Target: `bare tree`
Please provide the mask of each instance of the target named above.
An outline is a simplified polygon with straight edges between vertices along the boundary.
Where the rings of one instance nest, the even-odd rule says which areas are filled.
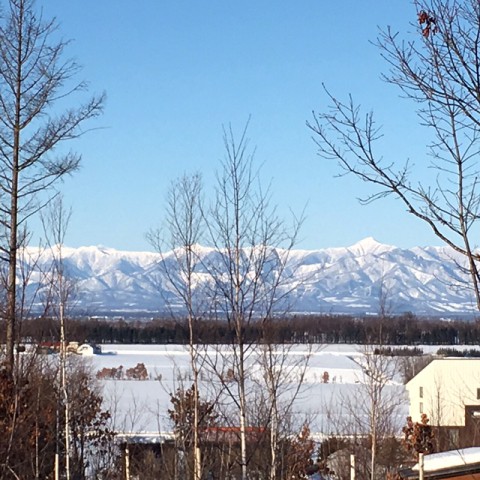
[[[380,466],[393,466],[392,458],[387,458],[389,454],[398,449],[398,445],[395,440],[401,428],[401,407],[404,401],[402,394],[403,390],[395,381],[397,367],[395,358],[377,354],[373,346],[365,346],[362,356],[358,362],[362,369],[354,390],[349,389],[347,393],[340,393],[341,401],[326,409],[339,434],[359,440],[355,443],[356,454],[361,460],[358,465],[362,470],[358,472],[360,478],[375,480],[380,474]]]
[[[430,175],[431,181],[421,179],[414,165],[392,159],[392,151],[384,158],[377,146],[383,134],[371,111],[364,114],[351,97],[345,103],[327,92],[332,104],[328,112],[314,115],[314,120],[306,123],[313,133],[321,157],[338,162],[343,173],[351,174],[375,187],[374,193],[361,200],[366,203],[391,195],[400,200],[408,212],[426,224],[439,239],[466,258],[462,267],[468,272],[477,307],[480,311],[480,278],[478,267],[479,254],[474,250],[475,243],[472,236],[476,234],[480,211],[480,197],[478,181],[480,171],[478,159],[480,124],[480,55],[478,47],[478,38],[480,34],[480,4],[475,0],[414,0],[418,20],[415,38],[408,38],[387,28],[380,33],[377,44],[390,69],[383,79],[399,88],[404,96],[416,105],[420,125],[428,127],[432,139],[426,147],[431,160],[429,165],[434,173]]]
[[[296,221],[290,230],[278,216],[274,207],[270,206],[270,191],[262,189],[258,170],[254,170],[254,152],[250,150],[247,137],[248,123],[240,137],[236,138],[231,127],[224,129],[223,137],[225,153],[217,179],[216,193],[213,205],[209,213],[207,223],[210,240],[217,253],[214,261],[210,261],[207,267],[213,279],[212,305],[215,315],[226,320],[234,335],[229,358],[230,372],[227,381],[221,376],[222,384],[230,396],[238,411],[240,433],[242,479],[247,480],[247,434],[248,418],[247,387],[248,369],[255,346],[251,341],[247,341],[246,330],[256,324],[260,325],[275,315],[276,309],[285,307],[281,288],[286,276],[285,267],[288,254],[295,243],[300,223]]]
[[[65,208],[62,196],[57,196],[49,205],[46,216],[42,216],[43,227],[52,256],[49,291],[47,295],[47,312],[52,313],[58,319],[60,335],[59,380],[59,405],[63,410],[62,415],[57,414],[57,422],[62,416],[64,420],[63,431],[65,450],[64,455],[64,468],[66,480],[70,480],[70,410],[66,377],[67,371],[66,366],[67,356],[66,328],[67,310],[69,305],[72,301],[75,290],[75,282],[65,271],[63,250],[65,237],[72,213],[70,209]],[[60,470],[60,439],[57,437],[56,468],[57,478]],[[57,435],[62,430],[58,428]]]
[[[194,480],[199,480],[203,477],[199,432],[202,420],[199,408],[199,376],[203,361],[199,351],[198,338],[198,320],[202,313],[202,306],[204,302],[202,293],[203,287],[198,283],[197,270],[201,263],[197,252],[204,228],[204,221],[202,183],[200,173],[189,176],[185,175],[172,183],[168,195],[166,217],[169,253],[167,259],[163,253],[164,236],[161,230],[151,232],[148,236],[151,243],[161,255],[160,270],[166,275],[169,285],[175,292],[181,303],[181,316],[186,310],[189,333],[189,343],[190,365],[193,377],[193,447],[194,457],[193,476]]]
[[[84,122],[100,114],[104,96],[94,97],[82,105],[59,112],[57,105],[64,102],[66,97],[84,90],[86,86],[84,82],[69,84],[80,69],[75,61],[63,58],[68,41],[56,40],[56,20],[45,20],[36,12],[34,0],[8,0],[0,26],[0,189],[1,193],[0,212],[0,221],[5,237],[5,243],[1,245],[2,258],[8,265],[8,275],[6,289],[6,367],[12,373],[14,364],[14,348],[16,332],[16,281],[18,250],[25,241],[26,221],[47,203],[52,194],[52,189],[59,179],[75,171],[79,167],[80,155],[61,149],[63,142],[82,135]]]
[[[296,218],[289,229],[278,217],[274,207],[270,207],[270,190],[262,191],[258,171],[254,170],[253,155],[249,149],[245,127],[238,142],[231,128],[224,130],[225,157],[218,174],[214,199],[210,209],[204,209],[200,175],[184,176],[173,183],[169,192],[166,218],[168,237],[161,230],[149,233],[149,240],[161,254],[160,269],[174,294],[177,310],[187,315],[190,337],[189,343],[194,395],[194,469],[194,480],[201,478],[203,463],[200,456],[198,430],[201,420],[197,409],[200,371],[206,365],[217,381],[210,382],[213,398],[217,398],[222,405],[223,420],[232,426],[232,432],[239,430],[240,454],[237,464],[241,467],[243,480],[247,478],[247,467],[255,451],[247,452],[247,435],[256,436],[258,426],[249,424],[248,412],[253,406],[247,403],[247,395],[255,387],[248,377],[254,362],[270,368],[270,374],[262,377],[266,382],[269,378],[269,415],[265,421],[277,425],[271,431],[278,435],[280,411],[274,397],[279,399],[286,381],[286,353],[281,360],[270,340],[270,350],[260,356],[247,330],[254,327],[259,331],[258,343],[269,343],[266,334],[276,313],[286,313],[288,289],[283,286],[290,273],[288,265],[289,254],[295,243],[301,221]],[[226,321],[231,330],[232,344],[226,349],[218,348],[214,354],[200,351],[199,321],[204,315]],[[272,463],[278,447],[278,438],[272,434],[273,449]],[[202,240],[211,246],[204,249],[197,244]],[[237,419],[232,421],[232,411]],[[209,280],[205,281],[205,272]]]
[[[259,346],[258,361],[261,371],[261,379],[259,387],[263,393],[261,399],[265,416],[263,420],[269,435],[270,462],[269,467],[269,478],[273,480],[284,477],[283,469],[279,467],[284,465],[281,448],[289,439],[301,434],[301,429],[309,426],[304,423],[296,423],[288,420],[295,416],[294,403],[304,385],[304,379],[312,353],[312,345],[305,345],[303,352],[294,352],[295,345],[291,344],[277,345],[268,340],[267,333],[272,323],[267,322],[264,328],[264,334],[263,343]],[[289,470],[287,465],[285,470]]]
[[[365,356],[364,375],[365,381],[363,385],[366,396],[365,412],[367,413],[368,423],[368,431],[371,438],[371,460],[370,471],[372,480],[376,479],[377,454],[378,448],[381,442],[387,438],[395,436],[395,415],[400,403],[397,392],[388,391],[388,385],[394,376],[395,368],[392,364],[392,359],[381,355],[376,355],[370,351],[365,351]]]

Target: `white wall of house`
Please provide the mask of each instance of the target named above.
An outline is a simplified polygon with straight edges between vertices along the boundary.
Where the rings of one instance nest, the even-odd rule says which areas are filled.
[[[414,377],[406,386],[410,400],[409,413],[413,421],[420,421],[422,413],[427,414],[431,425],[440,426],[460,427],[465,426],[465,406],[480,406],[480,359],[455,358],[436,359]]]

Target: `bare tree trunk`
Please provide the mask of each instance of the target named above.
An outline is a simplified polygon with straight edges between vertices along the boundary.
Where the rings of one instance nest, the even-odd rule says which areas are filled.
[[[70,404],[68,394],[66,372],[66,349],[65,326],[64,300],[63,302],[63,298],[60,302],[59,314],[60,326],[60,346],[61,350],[60,354],[61,358],[60,362],[61,384],[61,389],[64,407],[64,428],[65,450],[65,471],[66,479],[70,480]],[[60,278],[60,290],[63,291],[63,278]]]
[[[375,480],[376,460],[376,444],[377,440],[376,431],[376,421],[373,417],[371,424],[371,443],[372,441],[371,450],[371,466],[370,464],[371,472],[371,480]]]
[[[62,55],[68,42],[55,40],[56,25],[54,21],[44,21],[41,15],[36,16],[34,0],[8,0],[0,26],[0,115],[2,122],[0,129],[0,185],[4,199],[0,204],[0,224],[6,238],[6,244],[0,245],[0,252],[8,265],[5,318],[6,322],[6,364],[9,374],[13,375],[15,358],[14,351],[17,334],[17,273],[18,251],[27,238],[19,233],[19,228],[26,225],[27,220],[41,210],[55,194],[52,190],[58,179],[75,171],[79,167],[80,157],[72,153],[49,155],[62,142],[82,135],[81,127],[85,121],[101,113],[103,97],[93,98],[86,104],[59,114],[53,110],[57,100],[84,89],[85,83],[67,86],[79,69],[77,64],[70,60],[62,60]]]
[[[240,430],[241,454],[242,480],[247,480],[248,477],[247,472],[247,442],[246,435],[247,419],[246,402],[245,371],[245,361],[243,347],[243,343],[240,343],[239,348],[239,372],[238,376],[239,388],[239,410]]]
[[[128,444],[128,442],[125,447],[124,459],[125,461],[125,480],[130,480],[130,454]]]
[[[272,402],[272,415],[270,431],[270,452],[271,456],[270,475],[270,480],[275,480],[276,478],[277,457],[278,441],[278,433],[279,423],[277,403],[275,396],[269,400]]]
[[[50,297],[52,312],[58,318],[60,335],[59,375],[60,399],[64,419],[63,430],[63,436],[65,444],[64,457],[64,468],[66,480],[70,480],[70,441],[70,404],[67,385],[67,351],[66,328],[66,308],[73,294],[74,286],[73,281],[66,276],[64,266],[63,246],[72,212],[65,209],[62,196],[58,196],[49,206],[46,217],[42,216],[43,229],[52,253],[53,262],[51,274],[51,293]],[[57,453],[60,446],[57,437]]]
[[[16,69],[15,96],[15,118],[13,126],[13,143],[11,177],[11,183],[9,221],[9,227],[10,231],[8,249],[8,268],[7,301],[6,313],[7,319],[6,348],[7,368],[13,374],[14,358],[15,332],[16,314],[16,285],[17,251],[18,243],[17,239],[18,225],[18,184],[19,170],[21,106],[22,74],[22,61],[23,27],[24,11],[23,4],[21,4],[18,13],[18,21],[19,25],[18,38],[17,63]]]
[[[35,479],[38,480],[40,477],[40,470],[39,466],[40,462],[39,455],[39,443],[40,433],[38,424],[39,410],[39,405],[40,389],[38,389],[37,394],[37,405],[35,419]]]
[[[193,374],[194,402],[194,418],[193,435],[194,439],[193,446],[194,468],[193,474],[194,480],[202,480],[202,460],[200,446],[200,441],[199,432],[201,425],[199,398],[199,373],[198,369],[196,348],[194,344],[194,320],[189,314],[190,344],[190,352],[191,366]]]

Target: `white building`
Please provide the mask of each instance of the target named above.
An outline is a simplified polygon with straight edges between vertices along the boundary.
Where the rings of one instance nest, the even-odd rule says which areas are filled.
[[[413,421],[420,421],[422,413],[427,415],[432,426],[461,428],[470,425],[470,420],[480,418],[480,359],[464,358],[447,358],[434,360],[405,385],[409,395],[409,413]]]

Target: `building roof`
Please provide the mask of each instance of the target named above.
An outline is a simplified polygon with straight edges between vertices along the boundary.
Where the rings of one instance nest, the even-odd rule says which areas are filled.
[[[454,377],[462,377],[466,375],[471,375],[473,372],[480,377],[480,358],[454,357],[449,357],[447,358],[441,358],[435,359],[413,377],[406,385],[407,389],[411,386],[415,384],[424,377],[429,377],[436,376],[434,375],[448,371],[455,374]]]
[[[424,477],[431,480],[455,478],[460,478],[468,475],[470,479],[480,478],[480,447],[472,447],[470,448],[460,449],[427,455],[424,456]],[[404,470],[400,472],[401,477],[407,479],[415,479],[419,477],[419,464],[417,463],[413,468]]]
[[[460,449],[426,455],[424,458],[424,471],[436,471],[444,469],[467,465],[480,464],[480,447],[472,447],[470,448]],[[418,462],[413,468],[413,470],[419,470]]]

